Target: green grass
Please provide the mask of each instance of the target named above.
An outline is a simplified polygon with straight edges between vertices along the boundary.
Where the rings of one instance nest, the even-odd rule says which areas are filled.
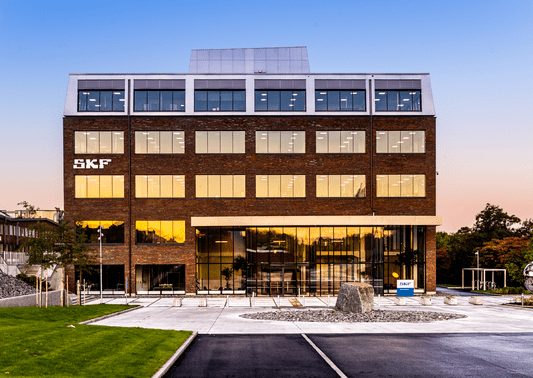
[[[81,306],[38,308],[31,307],[11,308],[0,308],[0,376],[44,377],[150,377],[160,368],[189,336],[192,332],[85,325],[79,325],[78,322],[134,307],[125,305],[92,305]],[[66,327],[73,324],[76,328]]]

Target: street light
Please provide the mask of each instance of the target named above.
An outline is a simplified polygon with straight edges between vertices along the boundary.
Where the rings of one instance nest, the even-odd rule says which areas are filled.
[[[102,225],[100,225],[98,229],[99,234],[99,238],[98,238],[100,246],[100,303],[101,305],[103,301],[102,284],[102,239],[103,235],[102,230]]]
[[[475,254],[477,258],[477,267],[476,271],[477,279],[477,290],[479,290],[479,251],[476,251]]]

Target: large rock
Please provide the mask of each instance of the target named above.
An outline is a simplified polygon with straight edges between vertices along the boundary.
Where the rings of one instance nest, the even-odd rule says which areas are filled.
[[[374,292],[373,288],[370,284],[354,282],[352,283],[343,283],[340,289],[337,299],[335,309],[341,311],[359,313],[373,311]]]

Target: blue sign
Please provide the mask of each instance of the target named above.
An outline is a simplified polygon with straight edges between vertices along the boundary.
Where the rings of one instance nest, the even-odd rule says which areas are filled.
[[[414,296],[414,280],[397,280],[397,297],[410,297]]]

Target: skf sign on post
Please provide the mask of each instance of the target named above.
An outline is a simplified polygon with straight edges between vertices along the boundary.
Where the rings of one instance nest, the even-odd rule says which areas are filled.
[[[73,168],[76,169],[104,169],[104,166],[107,165],[112,162],[112,159],[74,159],[74,163]]]
[[[414,280],[397,280],[397,297],[403,297],[414,296]]]

